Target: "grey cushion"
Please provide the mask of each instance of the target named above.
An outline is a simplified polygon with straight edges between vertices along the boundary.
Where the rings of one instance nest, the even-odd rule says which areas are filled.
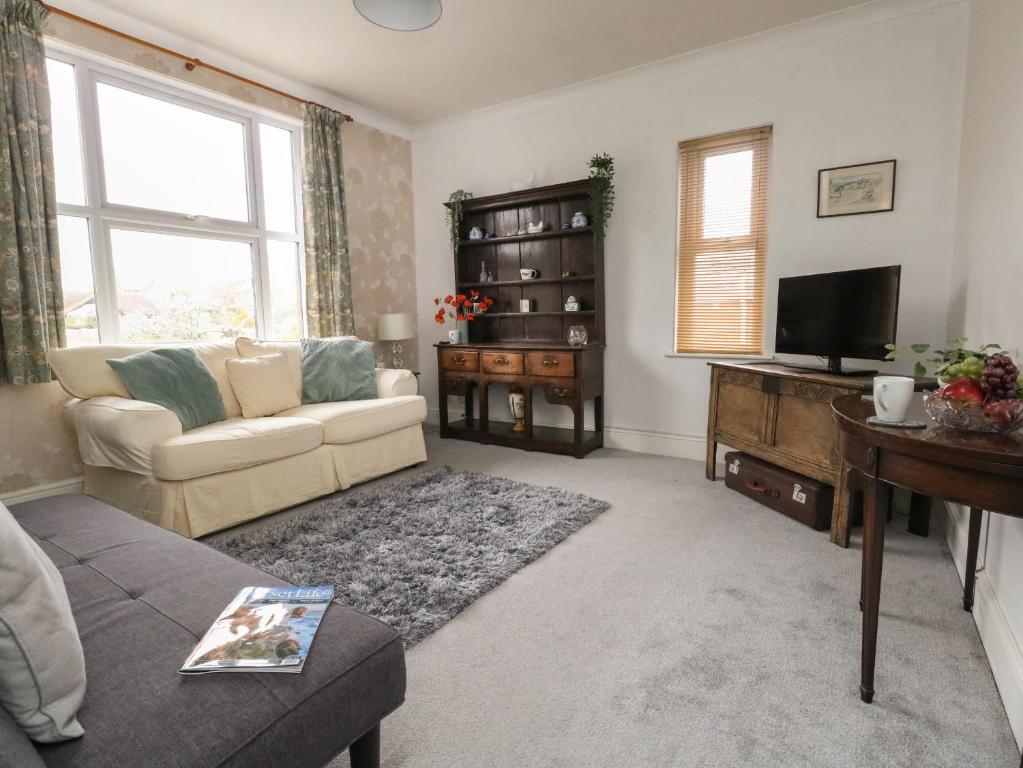
[[[319,768],[403,702],[405,684],[404,650],[397,634],[379,621],[336,604],[327,611],[302,674],[232,673],[185,677],[176,672],[201,635],[242,586],[285,583],[198,543],[151,525],[84,495],[68,495],[24,503],[11,510],[57,564],[64,578],[85,652],[88,686],[79,718],[87,733],[75,742],[39,747],[47,766],[210,766]]]
[[[0,708],[0,768],[45,768],[45,764],[37,752],[35,747],[21,728],[1,706]]]

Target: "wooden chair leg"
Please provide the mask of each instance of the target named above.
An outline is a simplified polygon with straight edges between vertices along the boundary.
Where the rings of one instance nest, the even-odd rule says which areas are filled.
[[[379,768],[380,762],[380,725],[378,724],[348,747],[351,768]]]

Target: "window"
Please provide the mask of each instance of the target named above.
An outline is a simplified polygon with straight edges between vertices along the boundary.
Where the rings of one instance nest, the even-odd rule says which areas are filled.
[[[296,173],[300,139],[299,123],[270,118],[58,51],[51,51],[46,64],[50,83],[62,277],[69,344],[219,339],[245,335],[294,340],[303,334],[300,204]]]
[[[771,132],[770,126],[683,142],[679,146],[679,213],[675,352],[756,355],[763,353],[763,304],[766,255],[766,198]]]

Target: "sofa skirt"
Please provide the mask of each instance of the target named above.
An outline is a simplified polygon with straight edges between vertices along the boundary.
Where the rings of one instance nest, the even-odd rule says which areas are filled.
[[[180,481],[167,481],[114,468],[85,465],[84,490],[87,495],[100,499],[145,520],[190,538],[195,538],[245,522],[424,461],[427,457],[421,424],[415,425],[348,445],[322,445],[311,451],[256,466]]]

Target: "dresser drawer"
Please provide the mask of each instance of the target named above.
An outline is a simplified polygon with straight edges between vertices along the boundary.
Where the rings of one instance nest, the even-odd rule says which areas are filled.
[[[487,373],[508,374],[522,374],[524,370],[524,357],[522,353],[511,353],[487,351],[481,353],[481,365],[482,371]]]
[[[573,377],[575,373],[574,368],[575,355],[571,353],[553,352],[530,352],[527,356],[527,371],[530,375],[539,376]]]
[[[479,368],[479,353],[474,350],[448,349],[439,351],[439,362],[441,370],[477,371]]]

